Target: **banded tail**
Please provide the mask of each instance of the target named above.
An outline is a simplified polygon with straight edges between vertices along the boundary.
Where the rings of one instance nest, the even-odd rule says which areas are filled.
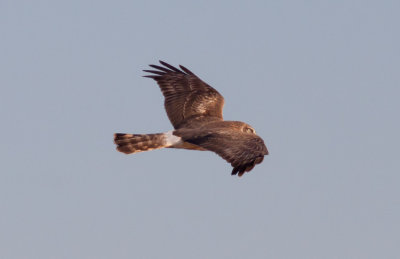
[[[136,134],[114,133],[114,142],[117,146],[117,150],[126,154],[130,154],[135,153],[157,149],[169,147],[173,147],[173,145],[181,143],[181,138],[176,136],[172,134],[172,131],[166,133],[146,134]]]

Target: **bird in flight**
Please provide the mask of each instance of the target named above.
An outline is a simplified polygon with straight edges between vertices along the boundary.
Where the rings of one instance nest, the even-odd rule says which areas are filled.
[[[188,69],[180,65],[180,69],[160,60],[160,65],[149,65],[155,70],[142,70],[150,74],[144,76],[155,80],[159,86],[165,98],[165,109],[174,129],[165,133],[145,134],[114,133],[114,141],[117,146],[117,150],[126,154],[130,154],[162,148],[180,148],[194,150],[206,150],[215,152],[233,166],[231,174],[240,176],[253,169],[255,165],[261,163],[268,152],[263,140],[259,137],[251,126],[243,122],[237,121],[224,121],[222,113],[224,102],[223,96]]]

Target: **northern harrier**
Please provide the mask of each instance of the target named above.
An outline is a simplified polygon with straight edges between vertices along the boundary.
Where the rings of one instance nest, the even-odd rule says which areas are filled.
[[[156,80],[165,98],[165,109],[174,129],[165,133],[147,134],[133,134],[115,133],[114,140],[118,151],[128,154],[163,148],[179,148],[197,150],[207,150],[215,152],[233,166],[232,175],[242,176],[246,172],[252,170],[255,165],[261,163],[265,155],[268,155],[268,151],[262,139],[256,135],[255,130],[248,124],[238,121],[224,121],[222,113],[224,102],[224,98],[213,88],[204,82],[188,69],[182,66],[178,69],[160,60],[162,66],[150,65],[154,70],[143,70],[152,74],[143,76]]]

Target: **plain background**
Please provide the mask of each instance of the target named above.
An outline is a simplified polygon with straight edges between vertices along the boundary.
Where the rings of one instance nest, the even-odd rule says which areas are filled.
[[[1,0],[0,5],[1,46],[0,69],[0,113],[1,119],[0,172],[0,258],[308,258],[399,258],[400,254],[399,97],[400,70],[399,1],[122,1],[15,1]],[[183,64],[218,90],[225,98],[224,118],[248,122],[266,142],[271,154],[250,173],[241,178],[230,176],[231,166],[214,153],[167,149],[127,156],[116,151],[112,140],[114,132],[143,133],[164,132],[172,129],[164,110],[162,96],[154,81],[141,77],[148,64],[157,63],[160,58],[174,65]]]

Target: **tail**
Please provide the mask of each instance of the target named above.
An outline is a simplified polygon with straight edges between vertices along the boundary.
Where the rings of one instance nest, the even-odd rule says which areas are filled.
[[[136,134],[114,133],[114,142],[117,146],[117,150],[126,154],[130,154],[135,153],[168,147],[170,147],[180,141],[179,137],[173,135],[171,131],[166,133],[148,134]]]

